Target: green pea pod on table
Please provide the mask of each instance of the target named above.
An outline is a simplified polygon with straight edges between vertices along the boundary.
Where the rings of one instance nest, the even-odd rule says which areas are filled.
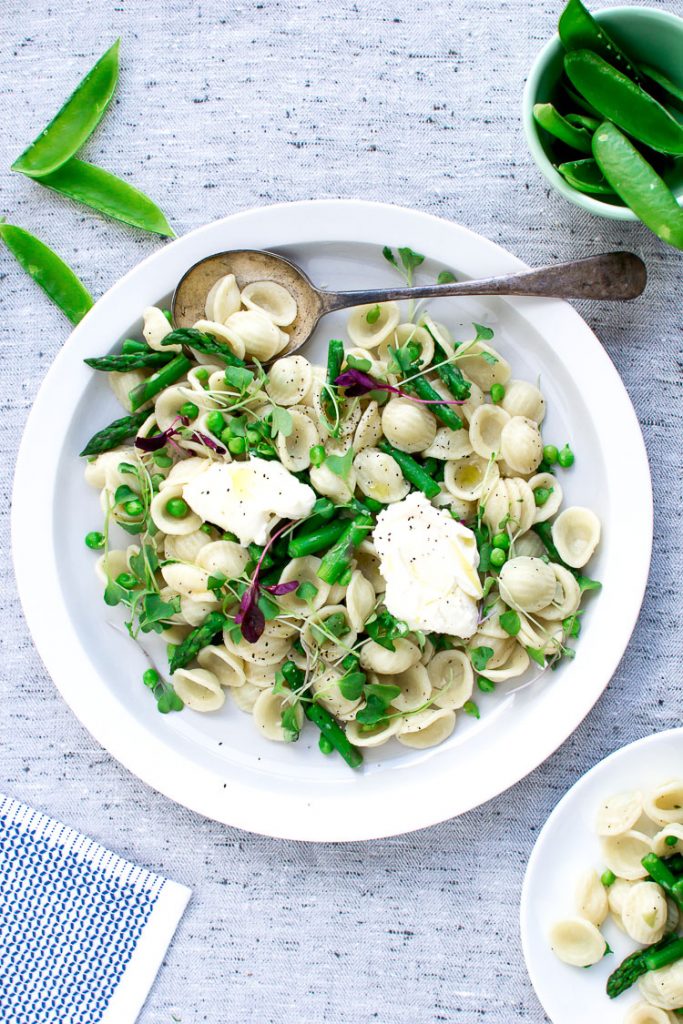
[[[615,125],[605,121],[593,136],[593,151],[596,162],[606,179],[627,206],[631,208],[645,225],[664,241],[677,248],[683,249],[683,210],[667,185],[633,145]]]
[[[55,252],[37,238],[21,228],[10,224],[0,223],[0,236],[12,254],[29,275],[43,290],[73,324],[77,324],[93,305],[93,299],[77,276]]]
[[[176,237],[161,209],[145,194],[128,183],[103,169],[73,157],[56,170],[37,179],[40,184],[103,213],[110,217],[135,227],[167,237]]]
[[[547,132],[570,147],[586,154],[591,153],[591,135],[584,127],[575,127],[561,115],[551,103],[536,103],[533,108],[533,115],[537,123]]]
[[[118,80],[119,62],[119,39],[104,54],[84,78],[50,123],[12,165],[12,169],[32,177],[38,177],[53,172],[77,152],[96,128],[111,100]]]
[[[596,161],[590,158],[571,161],[560,164],[557,168],[569,185],[579,191],[589,194],[615,195],[614,190],[602,173]]]
[[[604,118],[608,119],[637,140],[660,152],[672,155],[683,155],[683,126],[657,100],[599,56],[584,50],[578,50],[565,55],[564,64],[566,72],[573,84],[600,112]]]
[[[558,29],[561,41],[566,50],[589,50],[601,56],[638,82],[641,76],[637,67],[621,49],[615,41],[591,14],[580,0],[569,0],[559,20]]]

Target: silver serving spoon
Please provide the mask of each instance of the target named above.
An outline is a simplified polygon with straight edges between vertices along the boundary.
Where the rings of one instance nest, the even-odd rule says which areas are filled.
[[[646,266],[639,257],[627,251],[618,251],[492,278],[451,283],[342,292],[325,291],[316,287],[301,269],[289,260],[268,251],[243,249],[218,253],[196,263],[187,271],[176,287],[172,304],[175,327],[188,327],[205,317],[205,301],[210,288],[223,275],[233,273],[240,288],[256,281],[272,281],[285,287],[296,301],[298,313],[290,332],[290,342],[277,358],[293,353],[307,342],[322,317],[330,312],[346,308],[395,300],[471,295],[515,295],[562,298],[576,298],[623,301],[635,298],[643,292],[647,278]]]

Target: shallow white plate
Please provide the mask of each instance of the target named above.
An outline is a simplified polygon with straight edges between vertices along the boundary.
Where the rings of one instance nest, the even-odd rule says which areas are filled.
[[[645,738],[620,749],[599,763],[578,781],[556,806],[539,835],[529,860],[523,884],[520,915],[522,943],[528,970],[537,995],[553,1024],[571,1024],[594,1021],[604,1024],[622,1024],[628,1008],[639,1001],[637,985],[613,1001],[605,993],[606,979],[624,957],[639,947],[610,920],[601,930],[614,953],[586,971],[562,963],[550,950],[547,936],[552,925],[561,918],[574,915],[573,896],[579,876],[584,869],[595,868],[601,875],[605,867],[600,858],[599,840],[595,833],[595,819],[601,799],[622,791],[636,789],[646,792],[669,779],[683,776],[683,727]]]
[[[651,488],[647,460],[636,416],[615,369],[594,335],[571,307],[555,300],[450,299],[431,304],[433,313],[468,338],[472,320],[491,325],[517,376],[540,380],[550,408],[544,430],[547,440],[572,443],[577,465],[562,477],[568,503],[590,504],[602,519],[604,541],[590,568],[605,584],[600,597],[591,598],[576,661],[513,693],[511,687],[480,699],[481,722],[462,716],[450,741],[434,750],[415,752],[394,743],[379,754],[368,753],[363,771],[354,773],[338,758],[320,756],[312,726],[295,745],[272,744],[258,737],[250,719],[229,702],[216,716],[183,712],[161,717],[139,678],[147,663],[133,642],[105,624],[113,616],[103,603],[83,534],[102,527],[97,494],[84,484],[78,452],[91,434],[121,414],[103,377],[83,366],[83,357],[116,349],[121,338],[139,333],[142,308],[166,300],[182,273],[198,259],[220,250],[243,247],[274,248],[299,262],[315,282],[337,288],[357,288],[396,282],[396,274],[381,256],[382,245],[408,245],[428,255],[419,277],[432,280],[446,266],[462,276],[482,277],[518,269],[524,265],[499,247],[464,228],[421,213],[373,203],[321,201],[260,208],[208,225],[161,249],[113,286],[76,328],[47,375],[29,418],[18,458],[14,492],[13,547],[20,596],[39,652],[65,699],[96,738],[136,775],[177,801],[220,821],[269,835],[310,840],[350,840],[385,836],[427,826],[477,806],[516,782],[551,754],[580,722],[602,692],[622,656],[640,608],[649,565],[652,528]],[[309,353],[320,358],[330,337],[344,335],[345,316],[341,313],[324,319]]]

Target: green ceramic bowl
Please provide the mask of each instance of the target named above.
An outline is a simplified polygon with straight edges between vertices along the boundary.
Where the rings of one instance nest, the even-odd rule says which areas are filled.
[[[573,203],[592,213],[608,218],[633,221],[638,219],[630,209],[606,197],[597,198],[573,189],[553,166],[552,138],[538,126],[533,117],[533,105],[539,102],[553,102],[563,70],[564,49],[557,34],[541,50],[531,68],[524,91],[522,116],[525,135],[534,160],[541,171],[555,189]],[[607,9],[593,14],[623,49],[638,63],[649,64],[658,68],[683,89],[683,19],[671,13],[640,7],[623,6]],[[673,173],[667,175],[667,181],[679,202],[683,206],[683,160],[679,159]]]

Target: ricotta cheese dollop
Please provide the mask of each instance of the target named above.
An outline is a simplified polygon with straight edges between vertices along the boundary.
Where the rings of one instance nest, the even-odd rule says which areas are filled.
[[[189,481],[183,488],[183,497],[192,510],[203,520],[235,534],[243,546],[253,542],[262,545],[267,542],[272,524],[281,518],[299,519],[309,515],[317,496],[310,486],[303,484],[277,461],[251,458],[245,462],[214,463]]]
[[[380,559],[380,572],[386,582],[385,605],[396,618],[406,622],[410,628],[468,638],[476,631],[478,620],[478,601],[482,596],[482,588],[477,572],[479,556],[473,532],[452,518],[447,509],[436,509],[422,492],[413,492],[401,501],[391,504],[379,514],[372,538]]]

